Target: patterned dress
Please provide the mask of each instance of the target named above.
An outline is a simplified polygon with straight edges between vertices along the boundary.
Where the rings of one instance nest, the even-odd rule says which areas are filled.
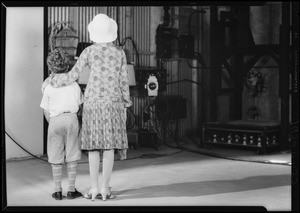
[[[127,63],[125,53],[121,48],[112,43],[96,43],[84,49],[71,71],[65,74],[59,74],[50,76],[50,82],[53,87],[58,87],[67,85],[77,80],[85,65],[90,69],[90,74],[84,96],[84,102],[82,116],[82,130],[81,134],[82,144],[82,150],[127,149],[128,145],[126,130],[126,107],[133,105],[130,99],[127,72]]]

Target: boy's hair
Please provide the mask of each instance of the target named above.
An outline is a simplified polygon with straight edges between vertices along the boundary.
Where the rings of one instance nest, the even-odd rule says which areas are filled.
[[[51,72],[56,73],[63,73],[68,71],[69,65],[69,59],[68,55],[65,50],[64,50],[61,48],[55,48],[54,50],[50,52],[47,58],[47,62],[48,68]]]

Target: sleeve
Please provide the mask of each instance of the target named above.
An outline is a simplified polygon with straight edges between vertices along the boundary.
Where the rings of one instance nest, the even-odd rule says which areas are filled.
[[[45,110],[49,110],[49,97],[46,91],[45,92],[43,95],[42,100],[40,106],[42,108]]]
[[[42,84],[42,88],[41,89],[43,95],[44,91],[44,90],[49,83],[50,83],[51,77],[52,76],[50,76],[46,78]]]
[[[122,97],[124,104],[125,107],[129,107],[132,105],[132,101],[130,99],[130,95],[128,81],[127,64],[126,56],[124,51],[122,49],[122,51],[121,58],[122,56],[121,63],[121,68],[119,77],[119,81]]]
[[[59,87],[66,86],[71,84],[77,80],[85,65],[89,65],[89,58],[88,49],[90,48],[85,48],[79,57],[73,68],[67,73],[61,74],[54,74],[50,79],[50,85],[56,88]]]

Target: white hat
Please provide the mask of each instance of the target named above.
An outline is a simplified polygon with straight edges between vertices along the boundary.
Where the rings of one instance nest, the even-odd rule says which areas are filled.
[[[117,39],[117,31],[118,27],[116,22],[105,14],[97,14],[89,24],[88,26],[88,30],[90,35],[90,39],[95,42],[99,43],[103,43],[112,42]]]

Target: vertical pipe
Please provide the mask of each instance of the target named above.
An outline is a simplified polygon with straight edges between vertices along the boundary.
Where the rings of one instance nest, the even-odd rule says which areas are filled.
[[[145,31],[145,47],[144,51],[148,54],[145,55],[145,65],[148,66],[148,56],[149,58],[148,51],[148,40],[149,42],[148,35],[148,27],[149,29],[148,20],[149,20],[148,17],[148,7],[144,7],[144,13],[145,21],[144,25]]]
[[[126,20],[125,11],[125,7],[122,7],[122,40],[125,39],[126,35],[126,29],[127,31],[126,26]]]
[[[63,10],[61,10],[62,16],[62,21],[65,21],[66,19],[66,12],[65,14],[66,10],[65,11],[66,7],[62,7],[61,9]]]
[[[133,40],[137,41],[136,40],[136,27],[137,29],[136,24],[136,19],[137,21],[136,16],[136,7],[133,7],[132,13],[133,15],[133,20],[132,18],[133,22]],[[136,55],[135,50],[132,52],[134,52],[133,57],[135,64],[137,64]]]
[[[60,7],[56,7],[56,14],[57,14],[56,18],[56,22],[60,21],[61,20],[60,15],[61,15],[60,11]]]
[[[216,80],[218,69],[217,61],[216,57],[218,54],[217,46],[216,46],[217,26],[218,11],[216,6],[211,6],[210,21],[210,49],[210,100],[210,120],[212,121],[216,121],[217,119],[217,87]]]
[[[146,23],[146,18],[145,7],[141,7],[141,21],[140,25],[142,29],[140,36],[141,37],[141,41],[143,44],[142,52],[143,50],[143,52],[146,51],[146,30],[145,25],[146,25],[145,21]],[[147,55],[144,54],[144,66],[146,66],[146,59]]]
[[[83,26],[82,21],[82,7],[79,7],[78,11],[79,11],[78,17],[79,29],[79,41],[83,42],[82,35],[82,24]]]
[[[81,33],[82,41],[85,42],[86,42],[85,38],[85,34],[84,30],[85,22],[84,15],[85,17],[85,10],[83,6],[81,9],[81,23],[80,21],[81,27]]]
[[[149,26],[148,22],[149,20],[148,13],[148,8],[150,7],[145,7],[145,25],[144,23],[145,31],[145,36],[146,34],[145,39],[146,37],[145,42],[145,50],[143,50],[147,53],[146,56],[145,62],[146,66],[149,66],[148,61],[149,55],[150,57],[148,49],[149,35],[149,31],[148,33]]]
[[[80,26],[81,38],[82,42],[85,42],[84,37],[84,27],[83,29],[84,23],[84,7],[80,7],[80,13],[81,11],[80,16],[80,23],[79,21],[81,28]]]
[[[135,30],[136,30],[135,34],[136,40],[135,38],[136,45],[140,48],[138,49],[139,53],[140,53],[141,47],[142,44],[140,43],[139,30],[140,32],[139,25],[140,18],[139,13],[139,7],[140,9],[139,5],[137,8],[136,6],[136,26]],[[140,56],[139,61],[141,67],[143,63],[142,62],[142,56],[143,55],[139,54],[139,58]]]
[[[299,14],[299,2],[293,2],[292,5],[292,34],[292,48],[293,46],[292,63],[293,66],[292,71],[292,123],[300,122],[299,121],[299,26],[299,17],[297,13]]]
[[[57,13],[54,11],[56,11],[56,7],[53,7],[53,23],[55,23],[57,19],[57,17],[56,19]]]
[[[139,44],[143,44],[142,45],[140,49],[141,52],[144,51],[145,41],[142,37],[143,37],[144,33],[144,25],[143,21],[144,22],[143,12],[143,8],[141,5],[139,8]],[[146,55],[142,54],[143,60],[143,66],[145,66],[145,56]]]
[[[145,26],[146,32],[146,47],[145,51],[147,52],[146,61],[146,66],[149,66],[149,59],[150,55],[149,51],[150,53],[149,48],[149,39],[150,41],[149,36],[149,17],[150,19],[149,14],[149,7],[146,7],[146,12],[145,10],[146,18],[146,22]]]
[[[291,115],[292,119],[291,120],[292,123],[291,130],[292,158],[292,182],[293,186],[291,196],[292,194],[292,210],[299,210],[299,202],[296,200],[299,195],[299,153],[298,155],[299,147],[299,2],[292,2],[292,45],[291,43],[292,49],[292,65],[291,72],[292,80],[291,84],[292,90],[291,99]]]
[[[88,12],[88,7],[85,7],[84,14],[84,19],[85,17],[84,21],[85,19],[84,24],[84,26],[88,26],[87,25],[88,21],[88,14],[89,10]],[[86,32],[85,27],[84,28],[83,31],[84,29],[83,33],[84,31],[85,42],[89,41],[88,40],[87,31]]]
[[[125,20],[126,20],[125,24],[126,28],[125,33],[125,37],[133,36],[132,34],[133,26],[132,21],[133,23],[132,15],[133,17],[133,9],[130,7],[125,7]],[[135,60],[132,58],[134,50],[132,46],[132,44],[130,44],[130,40],[129,42],[126,42],[126,49],[129,50],[130,56],[131,61],[129,62],[133,62]]]
[[[148,61],[147,62],[148,66],[152,66],[150,64],[150,58],[152,53],[151,53],[150,46],[151,45],[150,40],[150,32],[151,34],[150,29],[150,18],[151,20],[150,13],[150,7],[148,7],[147,12],[147,18],[148,22],[147,23],[147,28],[145,29],[149,30],[147,32],[147,40],[148,44],[147,51],[150,53],[148,57]]]
[[[81,33],[82,41],[85,42],[86,41],[85,38],[84,25],[85,27],[84,13],[85,15],[84,7],[82,7],[81,10],[81,23],[80,21],[81,27]]]
[[[289,139],[289,85],[290,63],[290,57],[289,59],[290,48],[290,2],[282,2],[282,24],[280,34],[280,87],[281,109],[281,129],[280,133],[281,133],[280,143],[281,149],[285,151],[288,147]]]
[[[66,7],[62,7],[62,19],[63,21],[67,21],[67,9],[66,11],[67,8]]]
[[[202,78],[202,69],[200,69],[198,75],[198,83],[200,83],[200,85],[198,87],[198,129],[201,137],[202,132],[201,130],[203,119],[202,121],[203,109],[204,109],[202,99],[203,101],[203,97]],[[199,23],[199,44],[198,49],[199,47],[199,51],[202,55],[203,49],[203,45],[204,39],[203,40],[203,35],[204,17],[203,19],[204,14],[202,13],[201,12]],[[201,5],[200,10],[202,10],[203,9]]]
[[[141,52],[143,49],[143,41],[141,40],[141,36],[143,28],[141,24],[141,6],[138,6],[137,9],[137,39],[138,37],[136,45],[140,46],[139,47],[139,52],[141,53]],[[143,62],[144,58],[143,55],[144,54],[139,54],[140,56],[140,60],[141,66],[144,66]]]
[[[59,22],[61,20],[60,15],[62,13],[59,12],[60,8],[61,7],[56,7],[56,15],[57,13],[56,18],[56,22]]]
[[[117,36],[119,36],[118,40],[121,42],[123,35],[122,37],[123,33],[123,22],[122,11],[122,7],[118,7],[117,6],[116,11],[117,9],[116,20],[118,20],[119,24],[118,22],[118,29],[119,35]]]
[[[191,94],[192,106],[192,122],[191,120],[192,126],[192,130],[193,134],[197,133],[198,129],[199,131],[198,124],[198,87],[196,84],[192,83],[192,90]],[[198,82],[198,69],[196,68],[192,68],[191,72],[192,74],[192,78],[191,76],[192,81],[197,82]],[[192,63],[193,67],[197,67],[199,66],[197,62],[197,60],[193,60]]]
[[[44,17],[47,17],[49,18],[47,19],[44,18],[44,38],[48,38],[48,26],[50,25],[49,20],[51,20],[49,17],[51,16],[51,8],[45,7],[44,8]],[[43,132],[43,154],[46,154],[47,152],[47,141],[48,127],[48,123],[44,115],[43,118],[43,127],[44,125]],[[46,63],[45,62],[48,55],[48,42],[44,42],[44,77],[43,75],[44,81],[48,76],[48,68]],[[47,12],[49,12],[50,10],[50,13]]]
[[[48,27],[51,26],[51,7],[45,7],[47,8],[48,20]]]

